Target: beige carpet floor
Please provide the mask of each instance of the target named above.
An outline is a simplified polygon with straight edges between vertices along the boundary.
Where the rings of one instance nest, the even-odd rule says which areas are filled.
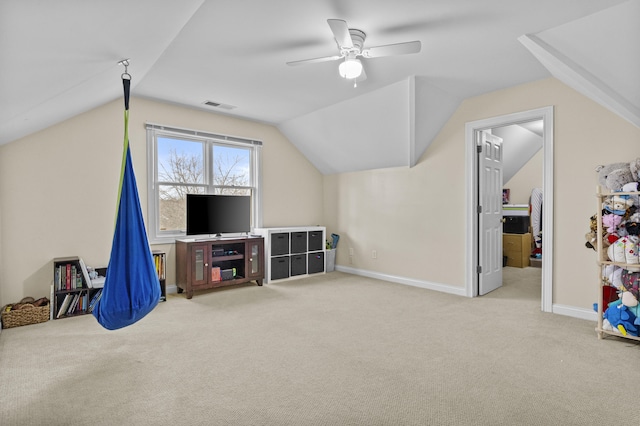
[[[0,425],[495,425],[638,425],[638,397],[634,391],[640,381],[640,345],[616,337],[598,340],[592,322],[540,312],[540,269],[505,268],[505,286],[483,297],[471,299],[337,272],[294,281],[258,286],[244,286],[198,293],[190,300],[174,294],[139,323],[118,331],[103,330],[91,315],[4,330],[0,334]]]

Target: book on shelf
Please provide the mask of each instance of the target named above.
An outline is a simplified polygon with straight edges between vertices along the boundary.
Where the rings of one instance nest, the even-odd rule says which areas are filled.
[[[54,301],[56,300],[54,299],[55,293],[55,281],[50,287],[50,299],[49,297],[50,303],[50,310],[49,308],[50,316],[49,320],[53,320],[54,308],[53,310],[51,304],[55,303]]]
[[[100,298],[102,293],[102,289],[97,290],[92,297],[87,310],[88,312],[92,312],[94,310],[93,309]]]
[[[159,252],[159,251],[153,253],[156,271],[159,279],[165,279],[165,259],[164,252]]]
[[[73,295],[71,294],[67,294],[64,299],[58,311],[56,318],[60,318],[61,316],[65,315],[73,297]]]
[[[56,290],[60,291],[66,289],[66,264],[60,264],[62,265],[58,265],[57,269],[56,280]]]
[[[88,288],[91,288],[91,281],[89,275],[88,270],[85,263],[81,257],[80,256],[79,261],[79,262],[84,280]]]
[[[69,263],[67,263],[65,267],[66,268],[65,281],[65,288],[66,290],[70,290],[71,288],[71,264]]]
[[[71,301],[65,313],[65,315],[69,315],[73,313],[78,299],[78,294],[73,294],[72,297]]]

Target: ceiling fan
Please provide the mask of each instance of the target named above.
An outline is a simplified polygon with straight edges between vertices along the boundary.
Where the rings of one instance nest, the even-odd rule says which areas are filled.
[[[420,52],[421,48],[421,41],[414,41],[377,46],[363,49],[364,42],[366,38],[366,34],[362,30],[348,28],[346,21],[338,19],[328,19],[327,21],[332,31],[339,50],[339,55],[287,62],[287,65],[294,66],[304,64],[315,63],[338,60],[344,58],[344,60],[339,66],[339,74],[344,78],[362,81],[366,79],[366,75],[361,62],[357,57],[369,58],[416,53]]]

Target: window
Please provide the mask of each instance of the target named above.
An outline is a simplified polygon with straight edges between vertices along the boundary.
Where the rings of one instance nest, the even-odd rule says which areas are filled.
[[[260,172],[259,167],[262,142],[257,141],[169,127],[147,124],[148,188],[148,234],[151,243],[173,242],[176,238],[186,236],[186,194],[205,194],[252,195],[252,228],[261,226],[260,191]]]

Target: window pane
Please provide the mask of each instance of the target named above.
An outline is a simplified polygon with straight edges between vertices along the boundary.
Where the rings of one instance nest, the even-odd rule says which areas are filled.
[[[214,188],[213,194],[218,195],[251,195],[251,189],[249,188]]]
[[[158,166],[158,181],[163,182],[196,183],[200,184],[204,183],[203,166],[204,162],[203,149],[204,143],[164,137],[158,137],[157,142]]]
[[[147,126],[147,156],[157,161],[149,167],[148,185],[149,203],[149,235],[151,244],[167,241],[186,234],[186,195],[190,193],[199,194],[247,195],[252,197],[260,191],[256,186],[259,181],[259,176],[252,176],[258,170],[261,151],[258,144],[248,140],[239,139],[227,141],[214,135],[207,135],[174,129],[166,132]],[[252,205],[252,223],[255,210],[256,206]]]
[[[214,179],[213,184],[217,186],[250,186],[251,182],[250,177],[250,149],[240,148],[221,145],[214,145],[213,150],[214,169],[213,172]]]
[[[159,185],[159,200],[158,204],[159,208],[159,229],[161,232],[172,231],[186,231],[186,193],[205,194],[205,187],[196,187],[172,185]]]

